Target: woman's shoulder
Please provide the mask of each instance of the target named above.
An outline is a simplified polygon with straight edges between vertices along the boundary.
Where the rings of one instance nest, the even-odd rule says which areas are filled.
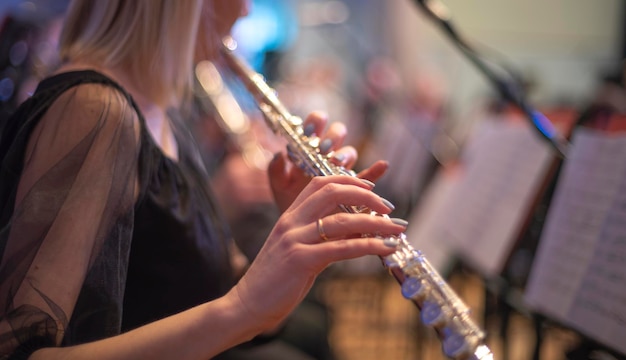
[[[50,111],[55,114],[54,108],[58,109],[61,113],[82,115],[80,117],[90,117],[124,119],[135,122],[141,117],[140,112],[129,93],[121,86],[108,76],[95,70],[73,70],[56,73],[41,81],[35,95],[39,94],[52,100]]]
[[[128,101],[133,101],[129,93],[111,77],[101,72],[91,69],[83,69],[79,70],[69,70],[55,73],[44,79],[40,83],[35,93],[45,93],[50,92],[62,95],[72,88],[76,87],[80,87],[82,91],[78,93],[80,99],[89,100],[96,100],[102,98],[102,95],[109,95],[112,93],[118,93]]]
[[[128,129],[132,131],[139,131],[138,114],[132,110],[125,98],[116,91],[105,85],[89,83],[83,83],[66,90],[59,94],[51,104],[39,122],[43,130],[55,128],[67,133],[68,137],[85,136],[90,133],[99,136],[115,136],[115,129]]]

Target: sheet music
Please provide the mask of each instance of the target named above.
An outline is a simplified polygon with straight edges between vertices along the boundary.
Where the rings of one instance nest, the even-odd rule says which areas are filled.
[[[617,136],[590,129],[580,129],[574,134],[572,149],[562,170],[546,222],[524,298],[530,307],[560,321],[616,350],[626,353],[626,229],[626,135]]]
[[[448,198],[459,181],[453,169],[451,170],[444,169],[437,173],[426,190],[423,197],[409,219],[409,225],[405,233],[408,240],[415,249],[422,251],[432,266],[440,273],[446,273],[451,264],[451,260],[455,258],[455,252],[444,239],[444,234],[442,230],[446,228],[448,223],[447,213],[448,209],[445,205],[448,201]]]
[[[553,153],[549,147],[526,122],[513,122],[500,120],[496,122],[487,122],[478,129],[475,137],[464,151],[463,160],[465,171],[460,182],[448,199],[445,214],[446,218],[445,227],[441,229],[445,241],[466,261],[485,275],[496,275],[500,273],[512,247],[517,238],[531,206],[553,160]]]

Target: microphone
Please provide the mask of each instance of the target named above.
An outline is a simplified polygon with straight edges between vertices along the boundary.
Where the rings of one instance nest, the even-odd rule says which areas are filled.
[[[450,21],[451,17],[449,9],[444,3],[438,0],[415,0],[420,5],[426,10],[428,14],[442,21]]]
[[[525,115],[542,137],[549,141],[559,157],[565,158],[570,146],[568,140],[557,131],[550,120],[544,115],[530,106],[526,101],[524,91],[517,80],[507,81],[493,71],[470,45],[462,39],[455,29],[451,21],[451,15],[447,6],[439,0],[413,0],[429,17],[437,22],[452,41],[455,46],[466,56],[468,60],[476,66],[496,89],[503,99],[517,106]]]

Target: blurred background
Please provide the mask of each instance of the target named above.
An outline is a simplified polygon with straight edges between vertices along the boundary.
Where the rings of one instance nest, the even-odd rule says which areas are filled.
[[[356,170],[378,159],[388,159],[391,168],[374,190],[397,205],[393,215],[410,220],[406,238],[425,255],[471,309],[471,317],[486,330],[486,341],[498,359],[625,359],[626,327],[626,267],[625,241],[610,243],[608,251],[624,257],[612,262],[599,256],[597,249],[609,233],[626,240],[626,210],[615,211],[614,198],[625,202],[624,140],[604,144],[623,135],[626,107],[623,76],[626,51],[626,2],[618,0],[444,0],[450,21],[461,36],[507,86],[545,116],[559,133],[572,141],[571,153],[588,150],[585,156],[559,156],[520,109],[509,103],[414,0],[253,0],[250,14],[237,22],[232,32],[239,45],[238,52],[270,83],[293,114],[302,116],[313,110],[326,110],[332,120],[346,122],[350,131],[348,141],[360,151]],[[418,309],[401,295],[399,286],[376,257],[334,265],[319,279],[310,300],[322,305],[329,322],[326,334],[334,359],[443,359],[441,343],[432,329],[422,326]],[[3,120],[31,93],[35,84],[59,63],[55,50],[66,0],[0,0],[0,115]],[[582,319],[576,318],[576,306],[583,297],[593,306],[602,302],[594,297],[612,300],[608,314],[600,311]],[[571,249],[590,217],[602,219],[585,237],[586,247],[573,257],[565,258],[559,247]],[[250,99],[235,86],[231,89],[251,120],[259,117]],[[601,274],[603,289],[587,287],[584,276]],[[561,288],[541,282],[549,278],[570,289],[557,296],[549,291]],[[557,260],[582,272],[578,278],[566,268],[552,266]],[[583,141],[590,134],[580,129],[593,130],[596,142]],[[567,202],[583,193],[590,196],[584,201]],[[218,168],[219,164],[209,158],[207,165]],[[602,179],[616,179],[610,186]]]

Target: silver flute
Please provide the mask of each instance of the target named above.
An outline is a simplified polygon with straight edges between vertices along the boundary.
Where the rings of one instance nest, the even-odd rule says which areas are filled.
[[[434,328],[441,340],[443,353],[449,358],[457,360],[482,360],[493,359],[493,354],[485,344],[485,333],[471,318],[469,309],[419,250],[414,249],[403,234],[392,236],[398,244],[395,253],[381,258],[383,264],[400,284],[402,295],[413,302],[420,311],[420,316],[423,324]],[[253,70],[233,53],[237,44],[232,38],[228,37],[223,40],[222,54],[226,63],[254,98],[263,114],[268,125],[274,132],[287,140],[288,154],[293,162],[311,176],[321,176],[338,175],[357,176],[354,172],[330,162],[331,154],[322,154],[319,149],[319,136],[305,136],[302,119],[291,114],[279,100],[275,91],[265,81],[264,77]],[[373,211],[366,207],[342,206],[342,210],[349,213],[366,213],[375,216],[387,216]]]

